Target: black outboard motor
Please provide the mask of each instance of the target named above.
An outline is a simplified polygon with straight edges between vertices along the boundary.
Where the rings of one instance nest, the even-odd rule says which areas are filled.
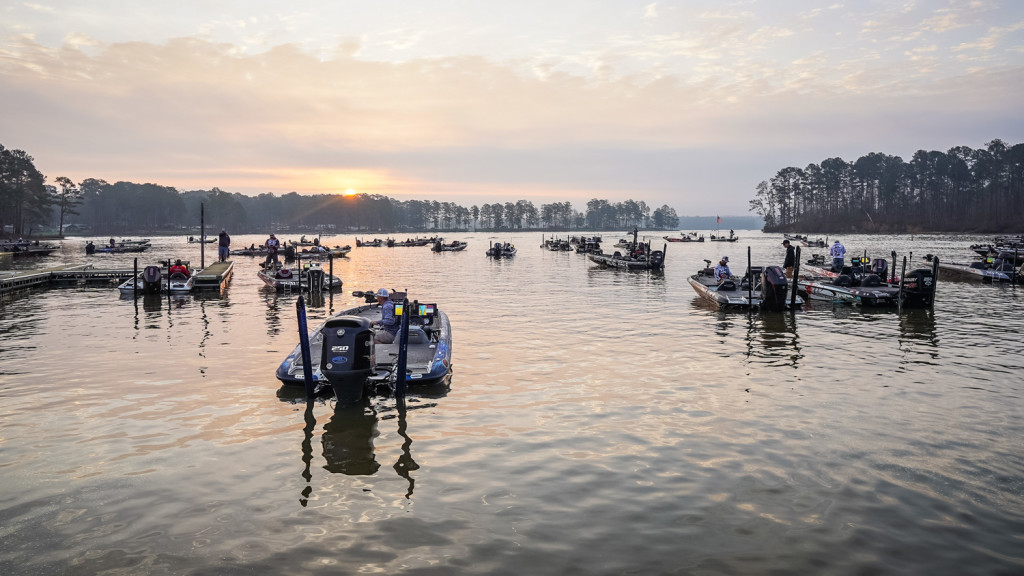
[[[888,276],[888,263],[886,259],[876,258],[871,263],[869,272],[878,276],[884,282]]]
[[[328,320],[321,331],[323,338],[321,353],[321,372],[334,389],[336,397],[340,403],[353,403],[361,400],[367,377],[372,373],[375,365],[375,355],[373,334],[369,319],[353,316],[341,316]]]
[[[142,290],[144,294],[157,294],[161,292],[162,278],[161,270],[158,266],[150,265],[145,268],[142,275]]]
[[[786,299],[788,284],[785,274],[782,268],[778,266],[768,266],[762,271],[761,280],[761,284],[762,308],[770,311],[784,311],[786,306]]]
[[[284,259],[287,261],[291,261],[295,259],[296,251],[294,246],[288,245],[283,250]]]
[[[664,263],[664,252],[660,250],[656,250],[650,253],[649,261],[652,268],[661,268]]]
[[[927,307],[931,306],[934,295],[935,287],[935,279],[931,269],[915,269],[907,274],[903,281],[903,300],[902,305],[912,307]]]
[[[325,273],[321,267],[311,265],[308,270],[308,274],[309,288],[312,293],[317,293],[322,292],[324,287]]]

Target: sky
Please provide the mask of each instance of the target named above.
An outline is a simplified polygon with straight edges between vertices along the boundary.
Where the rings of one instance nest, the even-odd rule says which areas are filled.
[[[373,193],[397,198],[451,201],[466,206],[526,199],[539,204],[567,200],[583,210],[588,199],[643,200],[653,209],[668,204],[681,215],[746,214],[757,185],[783,168],[880,152],[910,159],[917,150],[945,150],[960,145],[981,148],[996,137],[1014,145],[1024,139],[1024,1],[1016,0],[746,0],[730,1],[520,0],[500,3],[445,0],[394,1],[136,0],[0,1],[0,146],[27,151],[51,185],[57,177],[157,183],[184,191],[215,188],[246,194]]]

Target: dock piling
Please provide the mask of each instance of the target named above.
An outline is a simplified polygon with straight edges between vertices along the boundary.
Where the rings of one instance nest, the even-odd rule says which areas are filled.
[[[799,275],[799,270],[801,255],[801,247],[797,246],[795,249],[795,255],[794,268],[792,280],[792,291],[790,295],[790,304],[791,310],[795,310],[797,293],[797,282]]]
[[[300,292],[296,304],[298,326],[303,367],[303,375],[305,388],[307,399],[313,399],[315,392],[312,376],[311,354],[307,328],[307,322],[304,299]]]

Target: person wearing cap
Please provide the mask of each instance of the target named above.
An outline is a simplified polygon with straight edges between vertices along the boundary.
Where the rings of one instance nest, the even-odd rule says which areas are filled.
[[[228,234],[226,233],[226,229],[222,229],[219,235],[219,260],[222,262],[228,259],[229,255],[230,238]]]
[[[731,278],[732,275],[728,265],[729,260],[728,256],[724,256],[719,262],[715,269],[715,279],[718,281]]]
[[[276,269],[280,265],[277,254],[280,243],[274,233],[270,233],[268,240],[264,243],[267,250],[267,255],[265,261],[264,267],[268,266],[272,260]]]
[[[786,248],[786,253],[783,266],[785,270],[785,276],[788,278],[792,278],[795,264],[795,248],[791,244],[789,240],[785,239],[782,243]]]
[[[834,244],[830,249],[830,254],[833,259],[832,272],[841,273],[844,266],[845,252],[846,252],[845,247],[841,244],[839,240],[835,240]]]
[[[381,309],[382,318],[372,324],[378,328],[375,332],[374,338],[376,343],[385,344],[389,344],[394,342],[400,326],[398,317],[395,314],[395,303],[390,299],[388,289],[382,288],[376,292],[377,302]]]

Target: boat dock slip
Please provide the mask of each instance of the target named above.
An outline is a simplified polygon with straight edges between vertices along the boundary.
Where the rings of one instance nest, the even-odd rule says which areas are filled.
[[[198,290],[222,290],[231,277],[233,270],[233,262],[229,261],[219,262],[212,264],[196,274],[195,279],[194,288]]]
[[[5,291],[55,284],[93,282],[107,282],[129,278],[134,274],[131,269],[122,270],[116,269],[97,269],[89,265],[66,265],[33,271],[12,271],[0,272],[0,291]]]

